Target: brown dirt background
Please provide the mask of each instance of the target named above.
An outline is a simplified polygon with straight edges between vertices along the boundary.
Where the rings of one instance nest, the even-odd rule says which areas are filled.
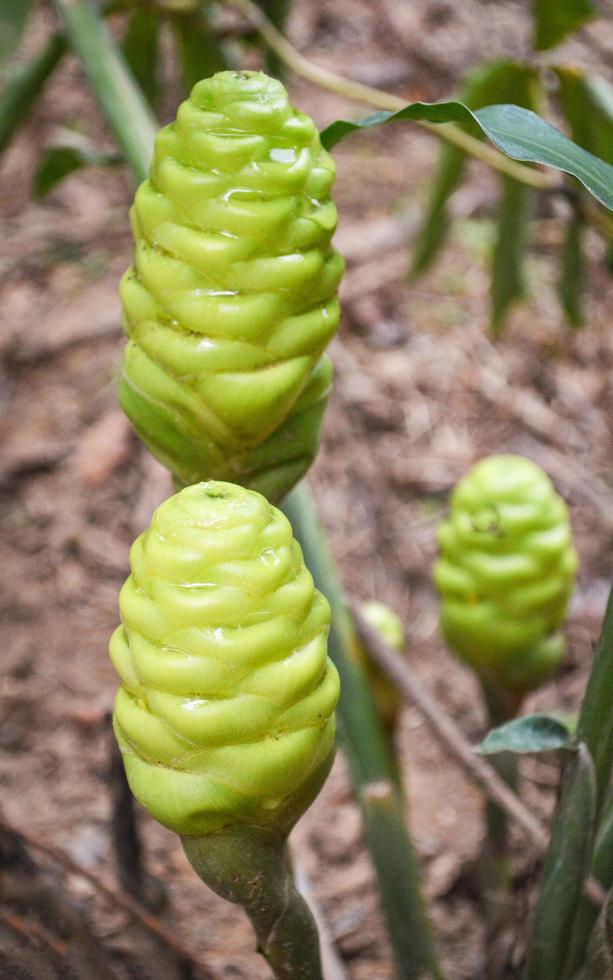
[[[497,179],[478,164],[452,202],[455,221],[449,244],[431,271],[410,288],[404,281],[410,238],[424,203],[439,143],[415,126],[399,126],[350,140],[337,149],[338,245],[348,258],[342,329],[333,347],[337,381],[312,482],[348,592],[359,598],[381,597],[398,611],[408,627],[408,656],[419,677],[474,742],[485,728],[476,682],[445,650],[437,630],[437,602],[429,579],[435,554],[434,532],[451,486],[477,458],[495,451],[522,452],[545,466],[570,505],[581,567],[568,628],[569,655],[558,677],[526,705],[577,709],[606,597],[613,533],[611,284],[604,273],[600,243],[592,238],[586,329],[573,333],[562,322],[555,300],[554,250],[561,228],[548,204],[534,228],[529,303],[515,310],[504,337],[494,344],[487,331],[488,254]],[[102,717],[111,707],[116,680],[105,650],[117,617],[117,591],[127,573],[128,546],[170,488],[165,473],[139,445],[116,408],[115,377],[122,344],[116,286],[131,257],[127,213],[132,191],[126,172],[93,170],[71,177],[39,205],[29,201],[30,182],[40,151],[67,121],[111,147],[72,58],[66,62],[2,164],[0,436],[0,542],[2,642],[0,681],[0,800],[5,818],[53,843],[111,883],[114,877],[108,834],[107,750]],[[463,72],[485,58],[526,54],[529,40],[528,3],[368,0],[307,0],[295,6],[288,31],[299,48],[322,64],[414,99],[450,96]],[[416,711],[403,712],[399,741],[410,802],[410,822],[449,980],[475,980],[483,975],[482,936],[470,874],[482,833],[482,799],[435,744]],[[353,980],[383,980],[393,973],[343,758],[339,755],[332,777],[295,834],[295,844]],[[177,936],[203,956],[215,978],[266,978],[243,915],[206,891],[191,872],[176,838],[141,814],[150,870],[164,880],[170,896],[163,917]],[[91,885],[72,875],[65,884],[92,914],[98,937],[111,949],[119,976],[156,976],[152,959],[133,965],[139,940],[124,914],[105,903]],[[519,957],[539,862],[529,845],[516,834],[517,902],[508,958]],[[559,53],[580,64],[601,67],[613,53],[612,23],[599,20]],[[557,774],[551,761],[524,760],[522,786],[526,799],[543,814],[551,812]],[[291,79],[293,100],[322,125],[352,109],[335,96]],[[40,14],[34,33],[44,34],[49,24]]]

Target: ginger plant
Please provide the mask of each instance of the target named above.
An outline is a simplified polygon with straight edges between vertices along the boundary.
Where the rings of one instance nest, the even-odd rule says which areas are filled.
[[[330,382],[330,364],[323,352],[339,321],[336,290],[344,264],[330,244],[337,212],[329,196],[335,168],[311,120],[291,107],[283,85],[259,72],[223,72],[198,84],[173,123],[158,134],[150,178],[139,188],[132,214],[136,260],[121,284],[128,343],[125,351],[120,389],[122,405],[147,445],[170,469],[179,487],[202,479],[233,480],[278,502],[305,473],[315,453]],[[412,980],[427,971],[441,977],[420,889],[419,871],[405,825],[403,803],[364,669],[355,655],[356,640],[330,561],[320,542],[311,543],[317,524],[304,491],[294,491],[289,511],[319,587],[332,602],[334,621],[329,646],[347,692],[339,710],[353,783],[363,812],[366,836],[381,887],[383,906],[400,976]],[[200,847],[192,859],[203,874],[204,852]],[[128,772],[137,797],[140,791],[128,760]],[[236,889],[223,889],[218,879],[215,887],[232,899]]]
[[[136,540],[131,551],[131,573],[119,596],[122,622],[111,639],[110,654],[122,681],[115,704],[114,725],[132,792],[157,820],[180,835],[188,858],[203,881],[223,897],[244,907],[255,927],[259,948],[280,980],[321,980],[316,926],[290,877],[286,844],[289,831],[317,795],[329,771],[334,754],[335,708],[339,694],[338,675],[326,652],[331,610],[325,598],[315,588],[287,519],[260,494],[228,483],[208,481],[184,489],[157,508],[149,528]]]
[[[482,687],[491,728],[515,718],[526,694],[553,676],[564,655],[564,642],[561,631],[578,566],[566,505],[543,470],[529,459],[510,455],[495,455],[479,461],[459,483],[452,494],[449,517],[438,527],[439,556],[433,576],[442,599],[441,628],[449,647],[475,671]],[[492,943],[504,918],[510,879],[507,817],[497,805],[487,802],[487,834],[481,862],[481,878]],[[504,752],[493,759],[497,770],[514,789],[518,783],[516,756]],[[492,963],[490,976],[497,976],[497,966]]]

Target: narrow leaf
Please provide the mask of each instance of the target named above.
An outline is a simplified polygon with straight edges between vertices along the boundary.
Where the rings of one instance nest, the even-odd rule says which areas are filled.
[[[413,279],[427,268],[438,251],[446,236],[448,229],[447,201],[460,182],[465,168],[465,154],[457,147],[446,145],[441,148],[437,173],[430,191],[430,197],[425,218],[415,243],[415,248],[409,276]]]
[[[613,976],[613,890],[610,890],[593,932],[587,952],[584,968],[575,976],[575,980],[610,980]]]
[[[27,120],[29,112],[48,79],[66,51],[66,40],[60,35],[53,35],[39,54],[10,73],[5,83],[0,99],[0,154],[4,151],[19,127]]]
[[[150,105],[155,105],[158,87],[157,73],[158,69],[159,51],[160,18],[154,11],[143,7],[137,7],[131,17],[122,44],[122,50],[127,63]]]
[[[141,91],[97,11],[88,0],[53,0],[53,4],[84,70],[92,90],[135,176],[141,180],[146,177],[153,147],[157,124]]]
[[[543,870],[541,887],[528,948],[526,969],[523,980],[559,980],[563,977],[569,949],[572,926],[591,858],[596,800],[594,765],[586,746],[581,742],[576,750],[569,758],[565,767],[561,792],[555,817],[550,843]]]
[[[578,735],[579,739],[585,742],[594,760],[597,784],[598,810],[602,809],[610,785],[613,763],[613,589],[609,599],[590,675],[579,718]]]
[[[524,295],[525,289],[523,270],[523,261],[527,240],[530,192],[527,187],[512,179],[504,179],[503,184],[503,191],[498,212],[497,233],[492,270],[491,297],[492,308],[491,319],[491,328],[495,334],[500,334],[506,313],[513,302]]]
[[[197,13],[177,15],[173,20],[176,33],[183,80],[186,92],[190,92],[194,85],[203,78],[225,69],[227,65],[221,45],[213,32],[205,11],[201,11]]]
[[[286,20],[291,6],[291,0],[254,0],[266,16],[280,32],[284,32]],[[272,74],[278,77],[282,77],[285,68],[284,64],[275,51],[267,47],[266,56],[266,62],[268,71]]]
[[[514,159],[548,165],[577,177],[597,199],[613,211],[613,166],[579,147],[548,123],[533,112],[511,104],[487,106],[473,113],[460,102],[432,103],[411,103],[397,112],[378,112],[360,121],[337,120],[322,131],[322,142],[328,150],[353,132],[392,121],[410,120],[437,123],[453,122],[477,125],[502,152]]]
[[[597,13],[597,8],[593,0],[535,0],[534,5],[535,37],[534,45],[537,50],[545,50],[553,47]]]
[[[581,327],[584,322],[582,303],[582,297],[585,280],[585,259],[583,249],[583,238],[584,224],[574,212],[568,220],[566,225],[564,245],[561,256],[561,268],[558,286],[558,292],[562,306],[571,325],[576,328]]]
[[[10,59],[14,54],[20,42],[32,8],[32,0],[0,0],[0,66]]]
[[[447,201],[462,179],[466,155],[460,148],[446,144],[441,148],[437,173],[432,184],[427,211],[421,230],[416,240],[410,276],[415,277],[429,265],[443,242],[448,229],[447,210]],[[538,94],[538,76],[534,69],[530,66],[507,60],[500,60],[483,65],[469,74],[462,87],[461,101],[472,110],[513,99],[517,103],[533,109]]]
[[[587,74],[580,69],[568,66],[559,66],[554,69],[559,79],[559,100],[562,111],[569,124],[573,141],[592,153],[600,157],[608,163],[613,165],[613,87],[601,77]]]
[[[608,892],[613,886],[613,785],[597,832],[591,871],[592,875],[603,887]],[[584,962],[586,957],[586,949],[593,927],[598,915],[598,909],[587,897],[583,896],[574,928],[571,967],[571,976],[575,973]]]
[[[570,747],[573,739],[573,719],[564,719],[557,715],[540,713],[515,719],[492,730],[476,749],[480,754],[494,754],[502,752],[527,753],[550,751]]]
[[[122,157],[117,154],[107,154],[78,148],[70,146],[56,146],[47,149],[35,174],[33,185],[33,194],[35,198],[40,199],[50,192],[58,183],[75,171],[87,166],[106,166],[115,165],[122,162]]]

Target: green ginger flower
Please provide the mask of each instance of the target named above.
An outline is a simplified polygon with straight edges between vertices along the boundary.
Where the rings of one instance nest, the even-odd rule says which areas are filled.
[[[224,482],[205,482],[182,490],[156,509],[150,528],[137,538],[131,550],[131,573],[119,596],[122,624],[111,638],[110,655],[122,681],[115,705],[114,724],[132,792],[158,821],[182,835],[206,835],[239,823],[287,832],[317,794],[331,766],[334,740],[334,710],[339,694],[338,674],[326,654],[330,612],[327,601],[315,588],[287,518],[258,493]]]
[[[255,489],[277,502],[305,474],[317,450],[322,419],[331,384],[331,364],[323,353],[339,323],[339,306],[336,294],[344,264],[330,244],[338,216],[329,195],[336,171],[311,119],[291,107],[284,85],[260,72],[222,72],[198,83],[179,109],[176,121],[158,133],[150,176],[138,189],[131,214],[135,249],[134,264],[124,276],[120,290],[129,340],[124,355],[119,400],[150,451],[169,467],[180,485],[211,478],[227,480]]]
[[[552,675],[564,653],[564,640],[558,631],[564,619],[577,567],[577,556],[573,546],[567,507],[542,469],[530,460],[514,455],[495,455],[479,461],[454,489],[449,516],[438,528],[440,554],[433,577],[442,597],[441,627],[448,643],[481,676],[521,696]]]

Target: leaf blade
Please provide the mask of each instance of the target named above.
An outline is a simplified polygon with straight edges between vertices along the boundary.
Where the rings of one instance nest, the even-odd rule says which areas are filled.
[[[222,70],[228,67],[221,45],[213,32],[208,18],[202,10],[194,14],[186,14],[176,15],[173,19],[173,26],[175,31],[184,86],[188,94],[194,85],[203,78]]]
[[[155,105],[158,89],[158,81],[157,77],[159,46],[160,18],[155,12],[145,8],[137,7],[131,17],[121,47],[126,61],[151,107]]]
[[[428,267],[445,239],[448,229],[447,201],[461,181],[467,156],[459,147],[445,144],[440,151],[437,173],[431,186],[426,214],[416,241],[409,277],[415,278]],[[462,87],[461,101],[472,110],[494,103],[505,102],[512,99],[527,107],[533,107],[538,94],[538,75],[531,66],[504,59],[485,64],[469,74]]]
[[[529,942],[524,980],[559,980],[564,974],[569,948],[572,926],[590,861],[593,839],[596,804],[596,786],[594,764],[585,743],[580,743],[568,761],[564,772],[562,788],[554,821],[550,843],[543,870],[541,887]]]
[[[19,44],[26,27],[32,7],[32,0],[0,0],[0,66],[11,58]]]
[[[514,301],[525,295],[525,285],[523,271],[523,261],[527,238],[530,195],[528,188],[513,179],[505,179],[498,214],[498,232],[494,250],[492,269],[491,296],[491,329],[496,336],[501,333],[506,313]]]
[[[117,154],[107,154],[71,146],[54,146],[46,150],[36,171],[33,182],[33,196],[38,200],[42,199],[61,181],[77,170],[87,166],[111,166],[122,162],[122,157]]]
[[[587,21],[596,15],[597,11],[596,5],[590,0],[535,0],[533,9],[535,31],[534,46],[537,51],[550,49]]]
[[[53,35],[42,50],[28,62],[11,72],[5,83],[0,100],[0,154],[4,151],[19,128],[25,121],[37,97],[66,51],[66,40],[60,35]]]
[[[336,120],[321,132],[322,144],[329,149],[354,132],[393,121],[426,121],[434,123],[454,122],[468,124],[474,133],[475,123],[501,151],[513,159],[547,165],[577,177],[591,193],[607,207],[613,211],[613,166],[573,143],[558,130],[530,110],[508,104],[492,105],[472,112],[464,104],[457,102],[427,103],[415,102],[395,112],[380,111],[358,121]]]
[[[583,236],[584,224],[574,212],[566,222],[565,238],[561,256],[560,278],[557,285],[558,293],[562,307],[571,326],[579,329],[584,323],[582,303],[582,296],[585,279],[585,258],[583,248]]]
[[[525,753],[550,751],[570,747],[573,737],[573,726],[570,720],[564,720],[559,716],[543,713],[537,713],[512,720],[491,730],[486,737],[477,747],[476,751],[485,755],[502,752]]]

